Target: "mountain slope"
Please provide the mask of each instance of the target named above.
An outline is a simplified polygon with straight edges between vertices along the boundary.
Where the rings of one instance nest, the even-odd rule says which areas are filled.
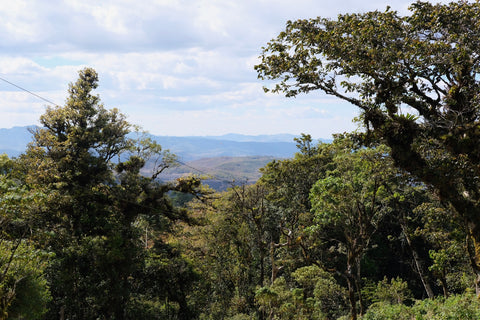
[[[190,161],[203,158],[222,157],[228,156],[232,157],[245,156],[271,156],[279,158],[291,157],[296,151],[296,147],[294,141],[289,142],[281,141],[286,136],[258,136],[258,139],[265,142],[255,141],[255,136],[245,136],[232,134],[225,136],[225,141],[219,137],[185,137],[159,136],[149,135],[152,139],[157,141],[164,149],[168,149],[173,153],[177,155],[181,161]],[[27,144],[32,141],[32,136],[28,129],[35,126],[28,127],[15,127],[8,129],[0,129],[0,153],[6,153],[10,156],[16,156],[25,151]],[[226,139],[247,140],[249,141],[235,141]]]
[[[176,137],[154,136],[153,138],[164,148],[179,156],[182,161],[189,161],[204,158],[231,156],[235,157],[242,156],[270,156],[284,158],[293,156],[296,151],[296,145],[292,142],[241,142],[225,140],[220,140],[198,137]]]
[[[27,144],[32,141],[32,135],[29,130],[35,128],[35,126],[28,126],[24,127],[13,127],[8,129],[0,128],[0,153],[5,153],[11,156],[17,156],[21,153],[25,151]]]
[[[169,168],[162,174],[161,179],[168,181],[174,180],[182,176],[192,174],[209,177],[204,182],[216,190],[224,190],[233,184],[252,183],[256,182],[261,176],[259,169],[275,159],[275,157],[267,156],[244,156],[242,157],[224,157],[206,158],[188,162],[184,165],[174,168]]]

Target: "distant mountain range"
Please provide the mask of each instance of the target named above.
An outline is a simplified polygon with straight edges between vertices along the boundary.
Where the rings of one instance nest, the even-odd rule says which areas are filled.
[[[229,134],[219,136],[206,136],[202,137],[196,136],[185,137],[167,136],[159,136],[151,135],[152,139],[156,140],[164,149],[168,149],[173,153],[177,155],[181,161],[190,161],[204,158],[223,157],[266,156],[277,158],[287,158],[292,157],[297,150],[294,140],[295,136],[290,134],[264,135],[252,136],[254,135]],[[28,129],[35,128],[34,126],[27,126],[25,127],[15,127],[7,129],[0,129],[0,153],[6,153],[10,156],[16,156],[25,151],[27,144],[32,141],[32,136]]]
[[[241,142],[229,140],[223,140],[206,137],[176,137],[154,136],[153,138],[164,148],[169,150],[176,155],[183,161],[190,161],[204,158],[221,157],[258,156],[271,156],[279,158],[285,158],[292,157],[297,150],[295,142],[263,142],[249,141]]]
[[[223,140],[241,142],[293,142],[296,136],[291,134],[286,134],[264,135],[246,135],[229,133],[224,135],[218,136],[204,136],[203,138],[218,140]]]
[[[167,181],[173,180],[183,175],[193,174],[210,177],[204,182],[217,190],[224,190],[234,183],[254,183],[260,176],[259,168],[263,167],[269,162],[275,159],[290,158],[298,151],[294,140],[295,136],[289,134],[267,135],[257,135],[226,134],[221,136],[207,136],[201,137],[197,136],[183,137],[149,135],[152,139],[158,142],[164,149],[168,149],[178,157],[180,167],[170,168],[163,173],[161,179]],[[32,135],[29,129],[35,129],[34,125],[24,127],[15,127],[7,129],[0,129],[0,154],[5,153],[12,157],[16,157],[25,151],[28,143],[32,142]],[[325,143],[332,140],[324,140]]]
[[[32,135],[29,131],[30,128],[34,130],[35,126],[27,126],[25,127],[13,127],[8,129],[0,128],[0,153],[5,153],[12,157],[13,156],[17,156],[25,151],[27,144],[32,141]]]

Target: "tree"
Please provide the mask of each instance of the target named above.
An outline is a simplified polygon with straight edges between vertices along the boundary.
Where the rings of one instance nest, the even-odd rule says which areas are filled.
[[[428,201],[415,208],[412,213],[411,220],[417,219],[422,221],[411,234],[413,238],[419,238],[423,239],[429,249],[428,251],[431,262],[429,269],[442,287],[444,296],[447,297],[451,293],[461,293],[471,286],[471,279],[465,284],[465,278],[472,278],[469,267],[468,254],[465,247],[465,234],[463,225],[464,221],[451,214],[448,208],[443,207],[436,201]]]
[[[169,221],[185,218],[184,211],[175,210],[169,201],[166,194],[177,186],[159,183],[156,178],[163,170],[174,162],[174,157],[150,139],[135,141],[127,136],[132,127],[117,109],[107,110],[100,102],[100,98],[92,92],[98,85],[98,74],[92,69],[87,68],[80,71],[78,80],[70,85],[68,98],[64,106],[49,107],[39,120],[43,126],[33,131],[34,139],[21,159],[25,173],[25,183],[28,188],[46,195],[34,213],[39,222],[37,231],[42,234],[39,244],[53,251],[55,257],[46,270],[53,299],[48,316],[72,319],[124,319],[137,317],[130,310],[136,310],[135,298],[142,294],[135,285],[140,281],[142,272],[149,271],[145,257],[149,254],[140,241],[142,232],[138,227],[138,220],[143,219],[159,232],[168,231]],[[144,176],[139,173],[150,158],[154,158],[151,176]],[[189,189],[184,182],[181,191]],[[189,313],[185,308],[178,312]],[[162,238],[157,238],[155,242],[160,243]]]
[[[298,267],[310,264],[315,260],[316,253],[309,238],[303,230],[312,224],[311,204],[309,198],[310,190],[316,181],[324,177],[327,170],[332,168],[333,164],[332,160],[334,151],[330,144],[323,144],[313,145],[313,141],[310,135],[302,134],[301,138],[295,138],[299,152],[291,159],[275,160],[260,169],[262,176],[259,181],[267,190],[266,197],[270,208],[278,217],[278,235],[272,238],[272,258],[280,260],[272,271],[272,283],[274,282],[276,275],[281,267],[285,273],[292,272]]]
[[[244,185],[231,188],[225,195],[222,207],[217,207],[224,220],[223,226],[225,230],[217,229],[218,236],[226,236],[224,232],[232,232],[222,241],[227,241],[225,249],[230,251],[222,254],[230,254],[234,259],[233,272],[233,282],[236,296],[232,299],[236,312],[250,313],[254,308],[255,287],[264,285],[272,267],[269,253],[274,236],[278,233],[278,225],[277,216],[269,210],[266,198],[267,190],[260,184],[250,185]]]
[[[1,267],[0,290],[0,318],[5,319],[42,319],[47,310],[47,306],[51,298],[44,271],[49,259],[49,255],[41,250],[36,249],[30,241],[23,239],[19,242],[6,242],[2,241],[0,247],[0,263]]]
[[[32,233],[34,218],[29,212],[43,198],[39,193],[31,192],[22,184],[21,175],[16,170],[17,162],[6,155],[0,155],[0,318],[4,319],[8,318],[23,317],[30,319],[39,319],[46,311],[46,306],[50,298],[50,293],[47,286],[44,271],[46,265],[50,256],[44,251],[34,247],[34,237]]]
[[[191,260],[195,260],[195,267],[201,275],[199,290],[195,293],[203,306],[199,316],[203,319],[222,319],[241,314],[254,316],[256,312],[255,301],[255,292],[257,287],[261,287],[270,281],[270,275],[272,266],[270,253],[272,238],[279,233],[278,229],[279,225],[276,214],[269,209],[268,202],[265,198],[267,191],[264,185],[258,184],[235,186],[224,192],[215,195],[211,201],[196,201],[190,205],[194,211],[191,215],[203,220],[201,224],[192,227],[184,226],[182,233],[179,238]]]
[[[355,150],[350,148],[349,140],[344,140],[343,144],[346,148],[334,157],[335,169],[327,173],[326,177],[317,181],[311,191],[312,210],[315,214],[314,223],[309,229],[317,235],[319,240],[326,242],[329,246],[337,248],[336,252],[340,255],[345,255],[346,261],[343,271],[339,271],[346,279],[348,286],[351,319],[357,319],[357,301],[360,301],[360,313],[362,315],[364,306],[361,296],[361,262],[365,253],[370,247],[370,242],[374,234],[378,229],[383,218],[391,209],[387,206],[388,192],[386,187],[395,175],[395,171],[392,168],[385,148]],[[337,139],[336,144],[343,143]]]
[[[300,268],[296,270],[291,274],[294,284],[287,283],[284,277],[277,278],[273,284],[258,289],[256,293],[256,301],[260,311],[267,315],[266,319],[336,319],[345,314],[348,309],[347,305],[345,288],[339,286],[332,275],[315,265]]]
[[[288,97],[319,90],[349,102],[362,110],[362,118],[367,129],[365,136],[367,141],[376,140],[386,143],[391,149],[391,153],[396,165],[415,175],[425,183],[435,187],[442,201],[450,203],[458,215],[466,221],[472,267],[477,276],[477,293],[480,293],[480,145],[479,114],[480,29],[478,18],[480,11],[480,3],[463,1],[435,5],[418,1],[410,6],[411,16],[402,16],[388,8],[383,12],[375,11],[362,14],[340,14],[336,20],[320,18],[287,22],[286,30],[263,49],[262,62],[255,67],[261,79],[279,79],[272,91],[285,93]]]
[[[79,78],[75,84],[71,84],[69,90],[70,95],[64,107],[49,107],[46,112],[40,119],[42,126],[33,132],[34,140],[23,157],[27,170],[26,180],[31,188],[42,191],[49,196],[39,214],[44,224],[41,229],[51,231],[44,244],[52,248],[55,258],[48,270],[54,305],[50,313],[60,313],[62,317],[91,319],[101,314],[107,319],[114,317],[120,320],[124,315],[123,309],[127,302],[129,293],[127,279],[138,255],[135,232],[129,227],[135,216],[135,211],[118,212],[116,206],[127,207],[129,204],[114,202],[116,181],[112,173],[113,166],[112,159],[128,149],[131,143],[126,136],[130,127],[118,110],[106,110],[92,92],[97,86],[98,76],[93,69],[85,69],[79,72]]]

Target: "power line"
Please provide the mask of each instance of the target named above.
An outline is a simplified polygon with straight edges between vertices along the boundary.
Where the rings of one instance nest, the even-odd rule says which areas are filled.
[[[52,104],[56,106],[57,104],[39,95],[24,88],[3,78],[1,76],[0,79],[1,80],[13,86],[30,94],[48,103]]]
[[[236,180],[234,176],[230,174],[228,174],[232,179],[233,180],[228,180],[219,178],[219,177],[207,172],[201,170],[197,168],[191,166],[179,160],[174,160],[179,164],[196,171],[201,173],[212,178],[211,180],[217,181],[234,185]]]
[[[191,169],[199,172],[203,174],[208,176],[212,176],[213,178],[213,175],[199,169],[193,167],[179,160],[173,160],[176,162],[181,165],[182,165]]]

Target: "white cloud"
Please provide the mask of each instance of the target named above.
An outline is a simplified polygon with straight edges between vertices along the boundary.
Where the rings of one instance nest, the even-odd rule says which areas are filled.
[[[216,134],[231,132],[249,133],[309,132],[317,136],[353,128],[350,119],[356,114],[356,109],[319,93],[288,99],[280,95],[265,95],[253,67],[258,61],[262,46],[281,31],[288,19],[312,18],[318,15],[333,17],[340,13],[378,9],[383,11],[389,2],[382,0],[363,2],[344,0],[333,2],[310,0],[243,0],[147,0],[143,1],[123,0],[67,0],[37,1],[17,0],[0,7],[0,53],[0,76],[59,104],[63,103],[67,94],[68,83],[76,81],[76,72],[85,66],[91,66],[100,73],[100,85],[98,91],[107,107],[117,107],[130,116],[130,120],[155,133],[175,135]],[[3,82],[0,85],[0,127],[31,124],[40,116],[46,103]],[[393,9],[404,10],[410,1],[401,0],[392,5]]]

